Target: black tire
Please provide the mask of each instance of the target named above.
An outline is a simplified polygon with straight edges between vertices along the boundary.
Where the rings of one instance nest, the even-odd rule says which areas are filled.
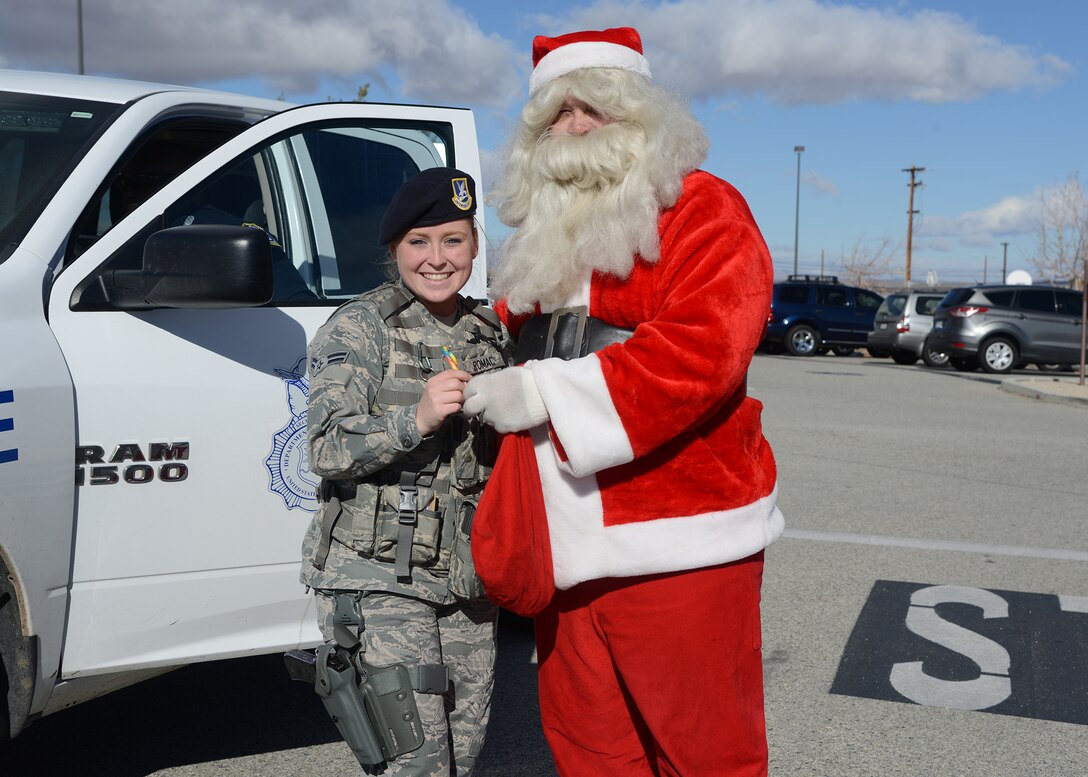
[[[10,714],[8,706],[8,694],[9,686],[6,672],[2,656],[0,656],[0,752],[5,743],[10,740]]]
[[[853,347],[847,346],[833,346],[832,351],[836,356],[845,357],[853,356],[855,350]]]
[[[816,329],[808,325],[801,324],[790,328],[786,333],[785,342],[786,351],[793,356],[811,356],[817,353],[820,347],[820,336]]]
[[[870,357],[875,358],[886,358],[890,356],[890,352],[883,349],[876,348],[870,347],[866,347]]]
[[[1007,337],[998,336],[989,339],[982,344],[979,353],[979,364],[984,371],[991,374],[1008,374],[1019,364],[1019,352],[1015,343]]]
[[[892,360],[897,364],[904,365],[912,365],[917,362],[918,358],[914,353],[908,351],[898,350],[894,350],[891,355]]]
[[[935,348],[927,342],[923,346],[921,358],[926,365],[932,368],[945,368],[949,366],[949,355],[945,352]]]
[[[978,365],[974,360],[961,358],[962,357],[950,357],[949,362],[953,369],[963,372],[971,372],[978,369]]]

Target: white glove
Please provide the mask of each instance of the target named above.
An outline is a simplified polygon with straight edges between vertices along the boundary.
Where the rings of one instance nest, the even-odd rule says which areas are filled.
[[[469,416],[479,416],[483,422],[492,426],[500,433],[514,432],[532,428],[548,421],[549,415],[530,370],[523,367],[513,367],[475,376],[469,382],[465,390],[463,412]]]

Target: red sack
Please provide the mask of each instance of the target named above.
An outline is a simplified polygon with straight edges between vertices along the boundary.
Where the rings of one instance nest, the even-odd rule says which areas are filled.
[[[534,617],[548,605],[555,593],[554,577],[547,520],[533,443],[528,430],[504,436],[494,468],[477,507],[471,531],[471,550],[476,571],[490,600],[519,616]]]

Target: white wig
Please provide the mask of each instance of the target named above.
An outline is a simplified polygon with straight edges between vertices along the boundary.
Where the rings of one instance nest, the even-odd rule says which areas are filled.
[[[506,176],[491,196],[501,220],[516,230],[505,242],[493,286],[514,312],[527,312],[538,302],[545,309],[564,304],[591,269],[627,278],[637,255],[650,262],[659,257],[658,215],[679,199],[684,177],[704,160],[709,144],[705,131],[681,100],[637,74],[614,68],[584,68],[556,78],[543,85],[525,106],[518,126],[507,147]],[[584,135],[553,135],[548,131],[568,96],[584,102],[610,121]]]

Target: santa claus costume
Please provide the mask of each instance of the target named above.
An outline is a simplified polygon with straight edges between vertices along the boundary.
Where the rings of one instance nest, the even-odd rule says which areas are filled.
[[[637,31],[622,28],[536,39],[530,99],[511,150],[507,181],[498,189],[499,215],[514,227],[494,282],[504,297],[497,308],[515,333],[528,317],[579,306],[600,326],[631,330],[627,338],[581,356],[539,358],[470,382],[465,409],[509,433],[476,518],[473,547],[482,579],[502,605],[536,615],[541,712],[545,733],[561,775],[764,775],[767,769],[759,606],[764,550],[783,531],[773,454],[761,431],[761,403],[746,394],[746,374],[770,306],[773,272],[768,251],[744,199],[730,184],[696,168],[706,154],[706,136],[682,104],[652,84]],[[527,513],[538,514],[546,529],[540,551],[555,585],[542,610],[516,593],[529,570],[511,563],[497,527]],[[586,111],[604,118],[580,138],[549,137],[557,111]]]

